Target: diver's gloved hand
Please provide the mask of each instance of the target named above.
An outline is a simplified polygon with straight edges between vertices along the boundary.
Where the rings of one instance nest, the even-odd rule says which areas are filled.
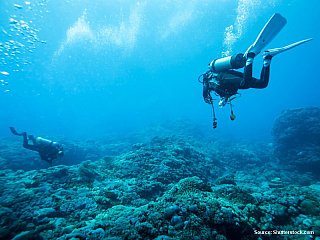
[[[209,104],[213,104],[213,99],[209,97],[206,97],[204,100],[205,102]]]
[[[221,98],[219,104],[219,106],[220,108],[226,105],[227,104],[228,98]]]

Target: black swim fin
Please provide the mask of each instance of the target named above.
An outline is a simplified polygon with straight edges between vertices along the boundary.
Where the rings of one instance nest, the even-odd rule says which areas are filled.
[[[13,128],[15,127],[9,127],[11,131],[14,135],[22,136],[24,133],[23,131],[23,133],[19,133]]]

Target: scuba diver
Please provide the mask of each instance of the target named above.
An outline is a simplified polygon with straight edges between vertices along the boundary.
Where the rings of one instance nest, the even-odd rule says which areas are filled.
[[[213,104],[215,99],[213,99],[210,93],[214,91],[216,96],[220,97],[219,107],[222,107],[230,103],[231,111],[230,119],[234,121],[235,117],[232,108],[232,100],[241,95],[238,91],[240,89],[246,89],[253,88],[262,89],[267,87],[269,82],[270,68],[271,59],[278,54],[293,48],[312,39],[303,40],[281,48],[270,49],[263,52],[263,65],[259,79],[252,77],[253,60],[261,51],[265,47],[269,44],[285,25],[287,21],[281,15],[276,13],[270,19],[264,27],[253,44],[248,48],[245,54],[240,53],[212,61],[209,65],[209,70],[205,73],[199,76],[198,81],[203,84],[203,97],[205,102],[212,105],[213,115],[213,128],[217,128],[217,118],[215,117],[214,106]],[[233,70],[243,68],[244,66],[244,73]],[[202,76],[202,82],[200,79]]]
[[[9,128],[14,135],[23,136],[23,147],[30,150],[36,151],[40,154],[41,159],[47,161],[52,167],[53,160],[64,155],[63,148],[61,145],[56,142],[51,141],[40,137],[35,138],[33,135],[27,135],[27,132],[17,133],[16,130],[12,127]],[[31,146],[28,142],[30,140],[34,143]]]

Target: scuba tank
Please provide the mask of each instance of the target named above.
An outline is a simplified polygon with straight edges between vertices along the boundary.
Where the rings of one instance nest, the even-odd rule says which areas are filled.
[[[36,143],[43,145],[48,146],[56,145],[57,143],[50,140],[49,140],[39,137],[36,138]]]
[[[44,146],[50,146],[55,149],[57,150],[57,152],[58,156],[62,157],[64,155],[63,148],[61,145],[56,142],[39,137],[36,138],[36,143],[40,144]]]
[[[246,63],[246,58],[242,55],[244,54],[238,53],[240,54],[235,54],[231,56],[226,57],[214,60],[209,64],[209,67],[211,71],[216,73],[226,71],[232,69],[237,69],[242,68],[244,67]]]

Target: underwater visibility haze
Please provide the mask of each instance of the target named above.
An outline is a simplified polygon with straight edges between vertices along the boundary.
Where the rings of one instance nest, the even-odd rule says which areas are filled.
[[[184,117],[196,122],[210,135],[237,137],[270,137],[270,129],[275,118],[283,109],[310,106],[319,106],[318,90],[319,84],[319,74],[316,70],[319,48],[317,42],[319,17],[314,10],[319,8],[318,1],[312,0],[307,3],[300,1],[255,0],[223,1],[39,1],[1,1],[1,47],[1,72],[8,72],[8,76],[1,74],[1,80],[9,84],[1,87],[2,112],[1,135],[5,136],[9,135],[8,126],[14,126],[18,129],[31,131],[35,133],[60,134],[71,137],[93,137],[116,131],[127,131],[172,119]],[[216,110],[218,121],[218,128],[213,132],[211,128],[212,120],[211,107],[202,100],[202,86],[197,80],[198,76],[208,70],[208,63],[217,58],[240,52],[244,53],[253,42],[266,22],[276,11],[286,18],[288,23],[267,48],[281,47],[310,37],[315,40],[273,58],[269,86],[262,90],[251,89],[239,91],[243,96],[233,102],[236,121],[229,121],[229,106]],[[253,77],[259,77],[262,64],[262,56],[255,57]]]

